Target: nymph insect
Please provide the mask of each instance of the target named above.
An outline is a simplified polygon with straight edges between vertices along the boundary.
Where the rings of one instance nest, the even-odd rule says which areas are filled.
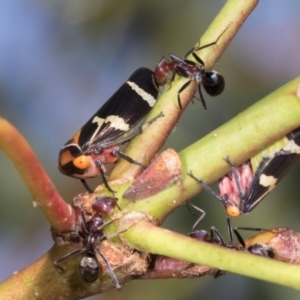
[[[220,193],[219,195],[213,190],[202,180],[196,177],[190,172],[189,175],[202,185],[204,189],[217,198],[224,206],[229,216],[237,216],[251,212],[264,198],[284,177],[300,160],[300,127],[279,142],[280,148],[274,152],[264,155],[262,159],[260,154],[256,156],[249,161],[237,167],[227,158],[224,159],[231,166],[231,172],[220,179],[219,188]],[[261,161],[257,164],[257,157],[260,157]],[[256,169],[254,167],[257,165]]]

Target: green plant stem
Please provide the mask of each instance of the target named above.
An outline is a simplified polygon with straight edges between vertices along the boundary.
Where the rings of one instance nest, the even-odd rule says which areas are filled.
[[[170,88],[163,93],[147,117],[145,122],[155,117],[162,111],[165,116],[159,119],[142,134],[135,137],[128,145],[125,150],[125,154],[146,165],[148,165],[158,152],[163,145],[166,139],[178,122],[181,115],[186,107],[193,98],[197,87],[195,82],[191,82],[188,86],[180,95],[181,102],[183,110],[179,109],[177,98],[179,89],[190,79],[177,76],[176,80],[172,81]],[[214,41],[222,34],[222,36],[214,46],[205,48],[197,53],[205,63],[206,70],[210,70],[224,51],[239,29],[257,5],[258,0],[250,0],[246,1],[234,0],[229,0],[223,7],[206,32],[200,39],[201,45],[205,45]],[[110,174],[110,180],[123,179],[129,181],[137,177],[142,171],[141,167],[131,164],[124,160],[119,160]]]
[[[171,187],[148,199],[134,203],[131,208],[148,213],[157,220],[161,221],[175,208],[200,191],[200,185],[186,175],[191,169],[194,174],[209,182],[215,180],[230,170],[222,158],[230,154],[231,160],[237,165],[255,154],[263,148],[271,144],[294,129],[300,127],[300,95],[299,90],[300,76],[293,80],[266,97],[225,124],[194,144],[179,153],[183,163],[183,173],[184,191],[181,195],[178,188],[175,184]],[[167,256],[209,266],[279,284],[300,289],[299,275],[300,267],[222,248],[188,238],[167,230],[156,227],[152,224],[142,220],[124,234],[127,242],[133,247],[148,252]]]
[[[214,181],[229,172],[229,166],[222,158],[229,156],[230,160],[237,166],[287,134],[300,126],[300,97],[299,92],[300,76],[291,81],[238,115],[200,140],[180,152],[180,156],[183,164],[183,175],[185,191],[183,196],[190,198],[196,192],[200,192],[200,186],[186,174],[191,170],[194,175],[199,177],[209,183]]]
[[[142,221],[129,229],[124,235],[127,241],[131,246],[140,250],[150,252],[156,254],[171,256],[177,259],[188,261],[192,263],[211,266],[236,273],[290,287],[300,289],[300,266],[285,263],[253,255],[248,253],[225,248],[196,240],[155,226],[151,222]]]
[[[293,80],[244,111],[228,122],[179,153],[182,163],[182,170],[183,188],[182,193],[176,184],[153,196],[135,203],[130,203],[126,200],[120,200],[120,204],[124,206],[125,211],[135,210],[143,212],[150,215],[160,223],[176,208],[201,191],[201,185],[187,175],[191,170],[195,176],[201,178],[209,184],[229,172],[229,165],[222,159],[228,155],[231,161],[237,165],[248,159],[264,148],[271,144],[296,128],[300,127],[300,99],[298,93],[300,81],[300,76]],[[119,188],[118,198],[119,198],[130,184],[126,184]],[[212,201],[216,201],[212,196]],[[117,186],[113,188],[118,190]]]

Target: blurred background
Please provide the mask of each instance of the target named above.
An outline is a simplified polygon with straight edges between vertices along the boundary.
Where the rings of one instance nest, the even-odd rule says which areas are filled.
[[[19,129],[32,146],[59,191],[69,203],[76,194],[83,191],[82,185],[76,180],[62,175],[57,168],[57,156],[61,147],[119,87],[136,68],[143,66],[153,69],[162,56],[170,52],[182,56],[191,49],[226,2],[219,0],[203,1],[172,0],[159,1],[121,0],[84,1],[72,0],[66,1],[2,0],[0,14],[0,115],[6,118]],[[209,109],[205,112],[199,102],[189,105],[176,130],[169,138],[166,145],[180,151],[272,91],[299,75],[300,65],[299,53],[300,43],[299,1],[288,0],[284,1],[262,1],[243,26],[215,67],[226,79],[226,89],[222,95],[212,98],[204,94]],[[11,163],[4,154],[0,152],[1,169],[0,194],[2,207],[0,211],[0,281],[6,278],[38,258],[53,245],[49,230],[49,225],[39,209],[33,209],[31,196]],[[145,299],[196,299],[207,297],[211,300],[218,299],[280,299],[283,295],[287,299],[299,299],[299,292],[288,288],[228,273],[219,279],[207,278],[176,280],[140,281],[130,282],[119,292],[114,291],[87,299]],[[234,220],[232,225],[268,228],[286,226],[300,231],[299,210],[299,182],[300,168],[298,165],[284,180],[252,213]],[[214,224],[226,238],[225,213],[221,204],[205,192],[192,201],[206,211],[207,215],[201,225],[205,230]],[[183,206],[172,214],[165,223],[165,227],[184,233],[189,231],[195,220]]]

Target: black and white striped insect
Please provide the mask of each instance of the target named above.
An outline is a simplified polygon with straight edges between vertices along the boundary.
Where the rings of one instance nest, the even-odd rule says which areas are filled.
[[[117,91],[89,120],[61,149],[59,155],[59,169],[63,174],[80,179],[88,191],[92,192],[84,179],[98,177],[101,173],[106,188],[111,192],[115,192],[109,186],[105,175],[107,163],[114,163],[120,157],[132,163],[143,165],[127,156],[119,150],[119,145],[127,142],[137,135],[157,118],[154,118],[134,132],[126,137],[120,137],[125,133],[137,125],[149,112],[155,104],[158,93],[157,86],[154,80],[154,74],[150,69],[144,68],[138,68]]]
[[[219,186],[219,195],[213,190],[203,181],[195,177],[190,171],[189,175],[202,185],[204,189],[221,201],[229,216],[237,216],[251,212],[264,198],[269,192],[273,190],[276,186],[284,177],[300,160],[300,127],[270,147],[260,153],[247,162],[237,167],[227,158],[224,159],[231,166],[231,172],[220,179]],[[278,149],[275,152],[274,147]],[[268,152],[272,149],[272,153]]]

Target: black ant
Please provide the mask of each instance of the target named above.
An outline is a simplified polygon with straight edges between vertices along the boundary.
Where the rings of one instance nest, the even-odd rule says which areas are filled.
[[[199,240],[217,245],[222,246],[236,250],[246,250],[251,253],[257,255],[265,257],[274,258],[275,256],[274,250],[270,247],[264,244],[259,244],[257,243],[246,247],[246,243],[238,231],[238,229],[243,230],[261,231],[263,229],[255,228],[243,228],[245,227],[232,228],[230,219],[227,215],[227,227],[229,239],[229,243],[226,243],[222,236],[217,229],[213,225],[210,229],[210,233],[204,230],[197,230],[188,234],[191,237]],[[233,231],[241,245],[240,247],[233,245]]]
[[[186,54],[183,59],[173,54],[169,54],[171,58],[171,61],[163,57],[158,63],[155,69],[154,74],[155,80],[158,85],[162,85],[165,84],[169,72],[173,73],[173,80],[175,74],[180,76],[191,79],[181,87],[178,92],[178,103],[181,110],[182,106],[180,96],[181,92],[187,88],[193,80],[198,84],[198,90],[203,107],[206,111],[207,107],[201,90],[201,84],[209,95],[214,96],[221,94],[223,91],[225,86],[225,82],[224,78],[221,74],[214,70],[206,71],[204,62],[195,52],[202,49],[215,45],[218,41],[225,31],[223,31],[221,35],[213,42],[200,47],[195,47]],[[196,62],[186,59],[186,58],[191,53]]]
[[[97,258],[97,253],[102,258],[106,265],[111,277],[113,280],[117,289],[121,288],[120,284],[109,262],[99,249],[99,244],[108,237],[103,235],[103,228],[115,220],[104,223],[103,215],[110,215],[117,205],[116,198],[106,196],[96,198],[92,205],[92,209],[96,211],[96,212],[88,222],[86,221],[82,210],[80,210],[82,222],[82,230],[78,232],[79,239],[81,240],[83,247],[75,250],[54,261],[54,265],[64,272],[64,269],[58,264],[76,254],[84,254],[79,264],[80,277],[86,282],[93,282],[98,279],[101,271]]]

